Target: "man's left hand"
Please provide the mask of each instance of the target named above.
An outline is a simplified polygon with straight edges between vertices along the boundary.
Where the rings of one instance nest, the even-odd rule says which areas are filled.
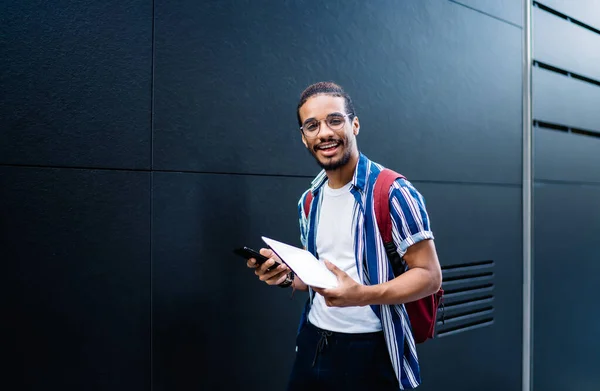
[[[326,305],[330,307],[338,307],[359,306],[364,305],[360,303],[364,298],[363,291],[365,287],[364,285],[358,283],[342,270],[329,261],[325,260],[325,263],[328,269],[336,275],[338,282],[338,286],[335,288],[330,288],[326,289],[313,287],[314,291],[320,294],[324,297]]]

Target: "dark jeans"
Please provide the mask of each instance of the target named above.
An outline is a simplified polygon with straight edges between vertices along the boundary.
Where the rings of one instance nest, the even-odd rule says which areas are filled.
[[[398,390],[399,386],[390,359],[382,332],[375,333],[355,334],[338,333],[322,330],[307,322],[302,328],[297,337],[297,351],[294,365],[289,380],[287,391],[305,390],[316,391],[321,390],[326,391],[342,390],[346,391],[357,390],[364,391],[375,390],[379,391],[392,390]]]

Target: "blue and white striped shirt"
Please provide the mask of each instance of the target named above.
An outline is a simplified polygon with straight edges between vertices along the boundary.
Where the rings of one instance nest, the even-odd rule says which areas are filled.
[[[379,231],[375,218],[373,198],[374,182],[383,166],[370,160],[361,152],[353,178],[351,191],[355,199],[353,218],[354,246],[355,257],[359,275],[364,285],[372,285],[386,282],[394,278]],[[372,305],[371,307],[381,321],[386,343],[395,372],[402,390],[415,388],[421,383],[419,362],[408,316],[404,304],[398,305]],[[390,189],[390,210],[392,221],[392,236],[399,255],[404,255],[409,246],[426,239],[434,239],[423,197],[406,179],[397,179]],[[321,171],[312,182],[311,188],[304,193],[299,201],[298,206],[301,240],[304,247],[318,258],[318,252],[316,246],[316,230],[322,198],[321,188],[327,179],[325,171]],[[299,328],[306,322],[314,292],[309,288],[309,298],[302,317]],[[304,210],[304,201],[309,191],[313,193],[313,201],[307,219]]]

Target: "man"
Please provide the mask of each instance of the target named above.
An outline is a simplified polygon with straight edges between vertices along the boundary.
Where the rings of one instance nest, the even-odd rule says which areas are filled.
[[[279,259],[270,249],[261,249],[260,253],[272,259],[257,267],[254,259],[248,260],[247,266],[255,269],[255,274],[267,284],[309,291],[309,299],[301,320],[297,340],[297,352],[287,390],[392,390],[417,388],[421,380],[413,336],[403,303],[414,301],[437,292],[441,285],[441,271],[423,198],[409,181],[397,178],[390,192],[391,217],[393,222],[393,238],[398,252],[405,260],[409,270],[394,278],[373,215],[372,203],[374,179],[383,167],[359,152],[356,138],[361,127],[351,99],[339,85],[328,82],[321,82],[309,86],[301,95],[297,113],[303,143],[323,169],[300,199],[298,206],[302,245],[325,263],[338,279],[338,287],[331,289],[309,288],[283,264],[271,269]],[[309,191],[314,195],[310,210],[305,212],[304,202]]]

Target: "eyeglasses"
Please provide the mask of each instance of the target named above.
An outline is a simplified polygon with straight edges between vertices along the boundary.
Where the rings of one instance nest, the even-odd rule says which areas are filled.
[[[335,131],[343,128],[345,124],[346,118],[349,118],[353,113],[344,114],[338,113],[331,113],[324,119],[326,124],[330,129]],[[321,120],[313,119],[305,121],[300,129],[306,137],[316,137],[320,130]]]

